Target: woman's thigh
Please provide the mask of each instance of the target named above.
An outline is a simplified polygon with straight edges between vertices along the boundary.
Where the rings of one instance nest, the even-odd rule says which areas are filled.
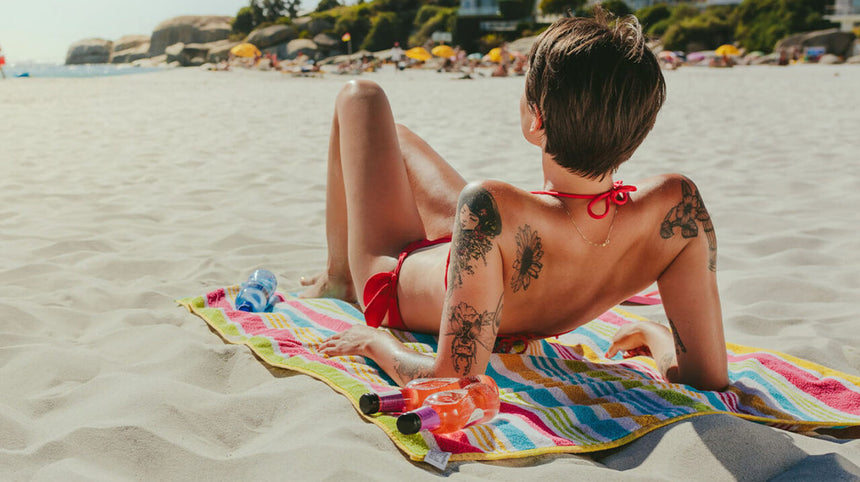
[[[428,144],[418,135],[403,125],[397,125],[397,133],[408,176],[415,200],[427,237],[433,239],[451,235],[454,221],[459,194],[466,185],[466,180]]]
[[[393,270],[399,252],[409,243],[426,237],[398,141],[397,131],[387,97],[377,84],[367,81],[351,81],[342,90],[337,99],[335,120],[338,124],[341,162],[347,206],[349,261],[356,288],[361,291],[367,279],[377,272]]]

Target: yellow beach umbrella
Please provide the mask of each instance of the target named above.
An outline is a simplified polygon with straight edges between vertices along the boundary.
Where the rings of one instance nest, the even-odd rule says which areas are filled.
[[[420,61],[426,61],[432,58],[432,56],[427,50],[422,47],[415,47],[410,49],[405,52],[405,55],[409,58]]]
[[[717,56],[740,56],[740,51],[733,45],[728,44],[724,44],[719,47],[714,51]]]
[[[242,43],[231,48],[230,52],[234,55],[240,57],[254,57],[262,55],[260,50],[254,45],[250,43]]]
[[[488,60],[492,62],[498,63],[502,61],[501,48],[497,47],[490,50],[487,55]],[[508,52],[508,60],[513,60],[513,56]]]
[[[446,58],[452,57],[456,54],[450,46],[442,44],[444,45],[439,45],[433,48],[432,48],[431,52],[434,56]]]

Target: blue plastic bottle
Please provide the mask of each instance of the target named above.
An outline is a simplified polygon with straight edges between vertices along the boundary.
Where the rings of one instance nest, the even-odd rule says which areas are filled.
[[[237,310],[249,312],[262,312],[271,311],[272,303],[274,299],[277,282],[275,275],[270,271],[263,269],[257,269],[251,275],[247,281],[243,283],[235,301],[235,305]]]

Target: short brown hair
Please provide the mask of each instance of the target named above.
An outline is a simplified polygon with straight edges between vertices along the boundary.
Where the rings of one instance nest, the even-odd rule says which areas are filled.
[[[652,128],[665,98],[665,82],[655,55],[647,47],[638,21],[634,15],[616,19],[614,27],[609,25],[609,15],[597,6],[594,18],[563,18],[554,23],[537,39],[530,52],[530,67],[526,81],[526,99],[531,109],[537,106],[542,117],[546,138],[545,151],[553,156],[558,164],[577,174],[592,178],[599,178],[617,169],[620,164],[630,158]]]

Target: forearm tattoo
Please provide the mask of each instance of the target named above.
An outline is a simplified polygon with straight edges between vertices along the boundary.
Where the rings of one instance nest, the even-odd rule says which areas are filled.
[[[479,313],[475,308],[463,302],[459,303],[450,310],[449,324],[450,330],[445,334],[453,337],[451,344],[451,354],[455,370],[464,375],[469,373],[477,360],[477,352],[479,343],[488,350],[492,351],[493,343],[501,321],[502,297],[501,295],[494,312],[484,311]]]
[[[537,279],[540,272],[543,266],[541,260],[544,253],[541,239],[537,232],[532,230],[530,225],[526,224],[520,227],[516,237],[517,251],[513,266],[513,275],[511,281],[511,287],[514,292],[528,289],[531,283],[532,279]]]
[[[493,196],[486,189],[478,189],[468,195],[463,197],[459,206],[456,220],[457,226],[452,244],[452,253],[449,261],[452,274],[451,283],[456,286],[462,286],[464,276],[474,274],[474,262],[482,260],[486,266],[486,256],[493,247],[493,239],[501,233],[501,219]]]
[[[716,238],[712,222],[699,192],[691,182],[684,180],[682,184],[683,199],[680,203],[669,210],[661,225],[660,233],[662,238],[668,239],[674,236],[674,228],[679,228],[683,238],[692,238],[698,236],[698,228],[696,221],[700,221],[708,241],[709,252],[708,269],[716,272]]]
[[[680,353],[686,353],[687,350],[671,318],[668,319],[670,325],[673,336],[676,354],[680,355]]]
[[[423,363],[424,359],[415,359],[410,356],[407,360],[396,359],[394,363],[394,370],[401,378],[406,381],[418,378],[424,378],[432,376],[432,367],[427,366]]]

